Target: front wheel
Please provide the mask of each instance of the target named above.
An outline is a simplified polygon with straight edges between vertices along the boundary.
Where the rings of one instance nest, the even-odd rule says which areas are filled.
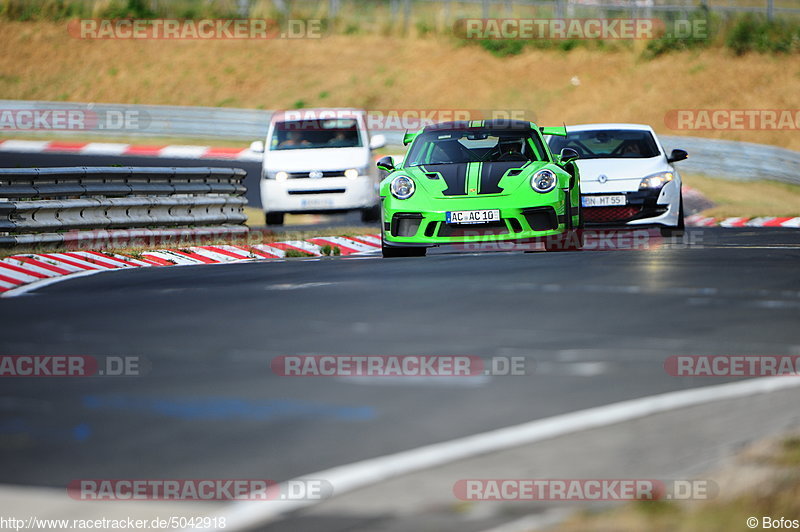
[[[584,237],[583,230],[578,229],[576,230],[569,230],[562,234],[545,237],[545,250],[549,252],[576,251],[581,251],[584,244]]]
[[[381,210],[380,203],[376,205],[371,207],[365,208],[361,210],[361,221],[364,223],[373,223],[379,221],[381,214]]]
[[[427,251],[427,247],[389,247],[382,243],[382,256],[386,258],[415,257],[424,257]]]
[[[281,212],[265,212],[265,221],[266,225],[283,225],[284,221],[285,213]]]
[[[680,200],[678,218],[678,222],[677,226],[673,227],[668,227],[662,226],[660,229],[661,236],[666,238],[673,237],[678,237],[683,236],[685,232],[684,209],[683,199],[681,195]]]

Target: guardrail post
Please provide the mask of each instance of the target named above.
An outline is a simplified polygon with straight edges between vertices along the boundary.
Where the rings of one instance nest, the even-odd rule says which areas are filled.
[[[564,0],[555,0],[555,14],[556,18],[563,18],[564,16],[565,11],[564,4]]]
[[[772,21],[774,17],[774,0],[767,0],[767,16],[768,20]]]

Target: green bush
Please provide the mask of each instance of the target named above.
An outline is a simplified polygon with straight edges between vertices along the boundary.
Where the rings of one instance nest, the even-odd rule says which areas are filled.
[[[118,1],[111,4],[102,14],[102,17],[114,19],[130,18],[145,19],[157,17],[157,13],[151,10],[146,0],[127,0],[123,2]]]
[[[676,18],[676,14],[663,19],[664,27],[664,33],[648,42],[642,55],[646,59],[651,59],[667,53],[706,47],[710,45],[716,32],[715,21],[706,10],[701,9],[684,18]],[[682,23],[688,20],[688,27]]]
[[[742,55],[749,52],[770,53],[790,53],[800,51],[800,24],[796,22],[791,22],[784,19],[770,21],[761,16],[748,14],[737,19],[728,31],[725,43],[736,55]]]
[[[91,15],[83,3],[75,0],[42,0],[38,1],[28,0],[0,0],[0,17],[9,20],[27,21],[40,19],[49,20],[61,20],[73,17]]]
[[[477,42],[483,49],[498,57],[504,57],[518,55],[524,50],[526,43],[524,40],[512,39],[483,39]]]

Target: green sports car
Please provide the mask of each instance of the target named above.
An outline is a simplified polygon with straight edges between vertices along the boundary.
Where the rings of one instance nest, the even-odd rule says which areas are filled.
[[[566,135],[565,128],[540,128],[531,122],[511,120],[489,120],[438,123],[414,133],[406,133],[404,143],[410,146],[402,163],[396,168],[390,156],[378,160],[378,167],[389,174],[379,185],[382,204],[382,251],[384,257],[424,256],[428,247],[446,244],[470,244],[490,242],[543,242],[546,249],[552,251],[579,250],[582,246],[579,174],[575,160],[579,154],[567,147],[557,156],[551,153],[542,135]]]

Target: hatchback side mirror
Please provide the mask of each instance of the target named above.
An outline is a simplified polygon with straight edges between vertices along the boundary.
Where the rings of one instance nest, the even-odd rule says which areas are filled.
[[[378,169],[383,170],[390,173],[395,170],[392,156],[384,156],[377,161],[377,165]]]
[[[667,159],[667,162],[670,163],[678,162],[684,160],[688,158],[688,154],[685,150],[679,149],[673,149],[670,155]]]
[[[578,159],[579,155],[577,151],[571,148],[563,148],[560,153],[560,158],[562,165]]]

